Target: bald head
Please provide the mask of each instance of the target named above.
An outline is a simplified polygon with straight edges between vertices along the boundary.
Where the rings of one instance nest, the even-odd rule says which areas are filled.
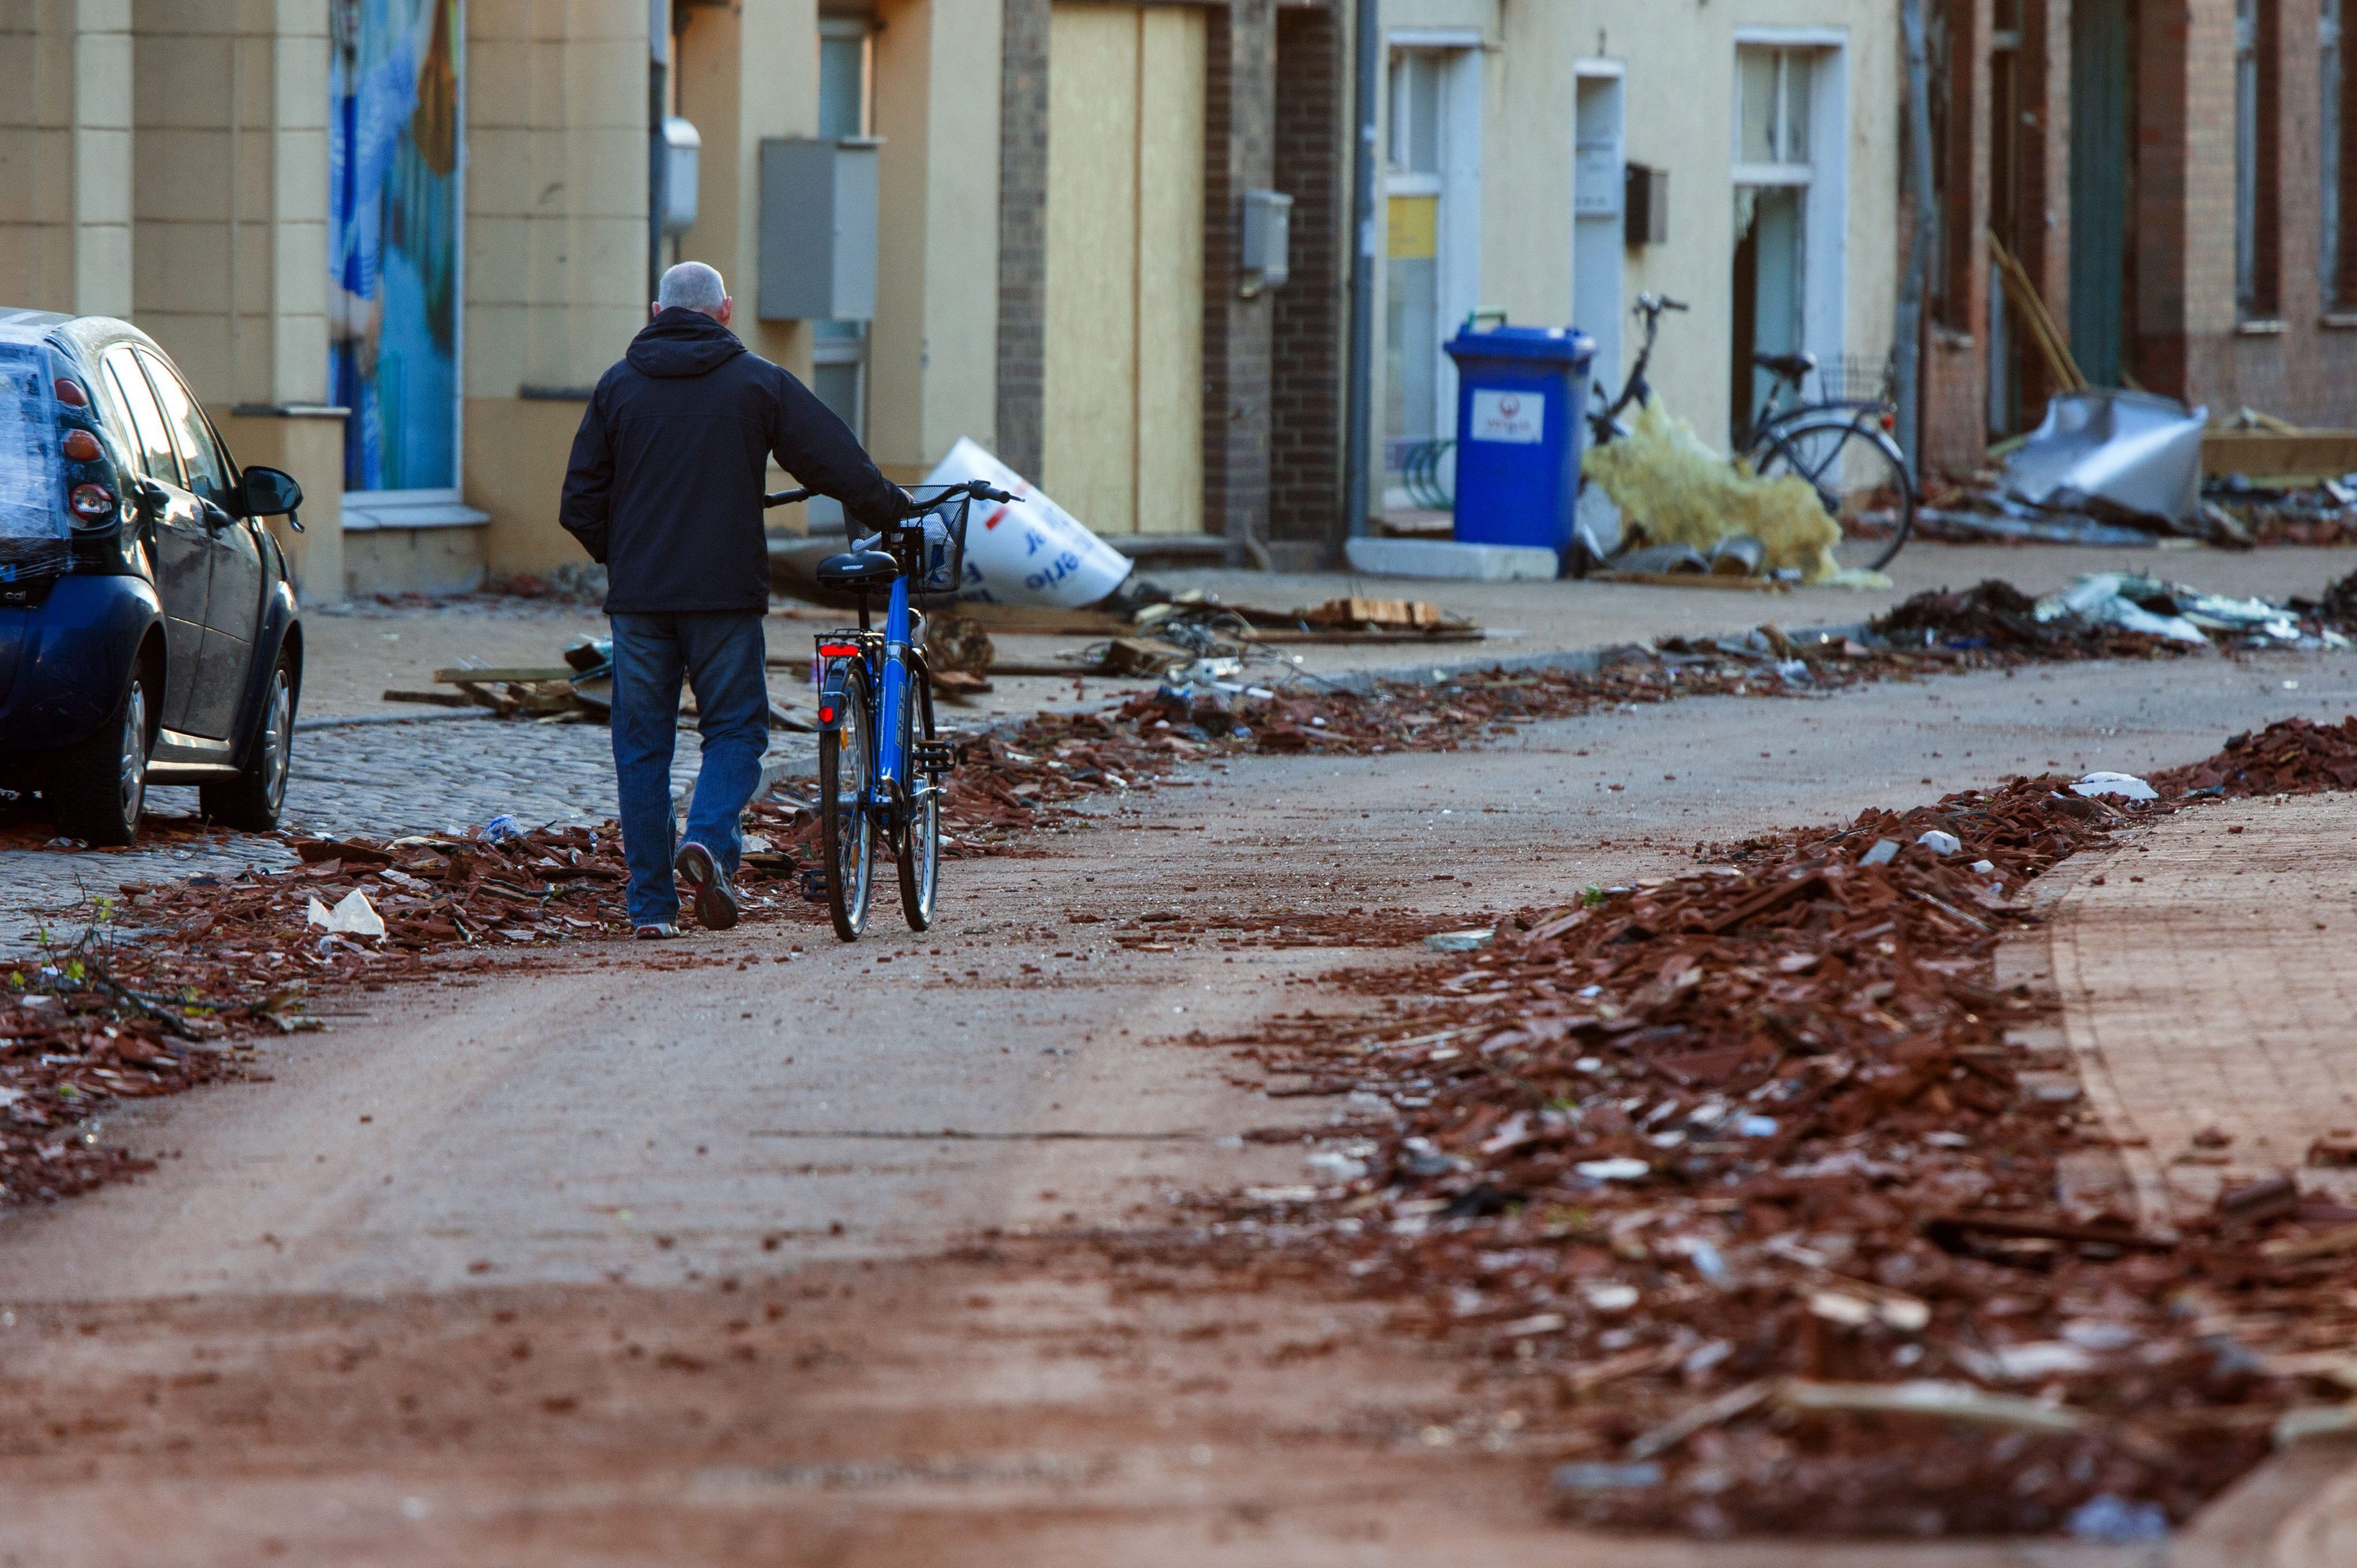
[[[698,262],[683,262],[666,269],[660,281],[655,310],[676,307],[691,309],[726,324],[730,317],[732,304],[720,274],[708,264]]]

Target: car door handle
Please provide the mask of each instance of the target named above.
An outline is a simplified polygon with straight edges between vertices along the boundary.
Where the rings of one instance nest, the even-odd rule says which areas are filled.
[[[217,534],[224,529],[231,526],[234,521],[222,508],[210,500],[199,500],[199,516],[209,532]]]

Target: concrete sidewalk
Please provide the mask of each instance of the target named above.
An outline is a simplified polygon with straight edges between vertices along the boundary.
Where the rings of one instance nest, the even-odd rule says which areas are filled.
[[[2319,596],[2327,584],[2357,569],[2357,548],[2273,548],[2250,552],[1965,546],[1916,541],[1892,563],[1892,589],[1867,593],[1804,588],[1782,594],[1578,582],[1440,583],[1332,574],[1269,574],[1235,570],[1148,570],[1144,575],[1174,591],[1200,587],[1229,602],[1289,610],[1351,594],[1426,599],[1480,622],[1492,635],[1480,643],[1437,645],[1429,650],[1437,663],[1549,654],[1678,635],[1726,635],[1771,621],[1789,628],[1860,620],[1879,614],[1917,592],[2001,577],[2035,595],[2060,589],[2083,573],[2130,568],[2234,596]],[[381,700],[384,689],[428,689],[434,670],[471,659],[493,665],[553,665],[574,637],[605,635],[606,621],[594,607],[556,601],[468,597],[429,605],[361,603],[307,613],[306,716],[431,712]],[[1331,675],[1413,664],[1416,654],[1394,644],[1288,648],[1311,672]],[[990,696],[956,711],[983,714],[1028,712],[1071,691],[1069,680],[1002,677]],[[996,638],[1002,660],[1041,661],[1102,639],[1001,636]],[[767,628],[772,655],[803,656],[827,617],[772,617]],[[808,693],[791,671],[773,671],[773,692],[790,703]],[[1111,691],[1124,684],[1090,680],[1090,691]]]

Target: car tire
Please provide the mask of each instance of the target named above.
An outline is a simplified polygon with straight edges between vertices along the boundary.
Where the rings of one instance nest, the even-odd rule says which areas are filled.
[[[206,819],[241,831],[270,832],[279,824],[290,765],[296,688],[293,658],[283,650],[273,671],[263,711],[242,767],[234,778],[204,781],[199,788],[199,807]]]
[[[154,732],[156,671],[144,662],[135,665],[122,698],[96,733],[67,750],[55,761],[46,789],[57,827],[63,835],[102,846],[125,846],[133,843],[140,822]]]

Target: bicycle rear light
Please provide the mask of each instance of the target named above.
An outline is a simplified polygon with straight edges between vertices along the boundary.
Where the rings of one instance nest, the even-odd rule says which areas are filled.
[[[817,714],[822,724],[832,724],[835,722],[837,716],[836,710],[831,705],[822,705]]]
[[[820,644],[818,650],[823,657],[854,657],[859,655],[860,650],[856,644]]]

